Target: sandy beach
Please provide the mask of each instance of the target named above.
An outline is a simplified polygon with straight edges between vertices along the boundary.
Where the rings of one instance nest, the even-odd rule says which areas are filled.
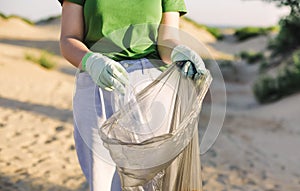
[[[88,191],[88,186],[78,163],[74,146],[73,134],[72,98],[74,83],[74,74],[76,70],[66,61],[61,57],[59,49],[59,32],[60,24],[59,20],[44,25],[30,25],[17,18],[7,19],[0,18],[0,160],[0,191]],[[258,73],[258,66],[238,61],[233,64],[234,70],[224,70],[224,76],[227,99],[226,117],[221,131],[215,143],[210,150],[201,156],[204,191],[300,191],[300,154],[298,150],[300,146],[300,107],[300,94],[295,94],[274,103],[263,105],[257,103],[252,93],[252,84]],[[230,58],[235,54],[243,50],[265,51],[268,37],[258,37],[245,42],[239,43],[233,40],[230,34],[222,41],[216,41],[209,33],[198,29],[188,23],[182,23],[183,29],[207,45],[208,49],[217,61],[222,57]],[[54,69],[48,70],[24,58],[27,54],[40,55],[43,49],[53,53],[52,57],[56,64]],[[209,110],[204,109],[211,104],[208,100],[203,106],[204,110],[202,114],[203,122],[200,128],[206,123]]]

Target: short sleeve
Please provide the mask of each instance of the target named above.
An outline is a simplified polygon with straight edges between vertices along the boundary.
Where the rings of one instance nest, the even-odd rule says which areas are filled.
[[[186,6],[184,0],[162,0],[162,8],[163,12],[179,12],[181,16],[187,13]]]
[[[58,0],[60,3],[62,5],[64,1],[68,1],[74,3],[75,3],[82,6],[84,5],[85,0]]]

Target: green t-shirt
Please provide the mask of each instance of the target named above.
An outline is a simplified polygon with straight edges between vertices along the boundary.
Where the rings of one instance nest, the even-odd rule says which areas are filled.
[[[131,0],[127,1],[121,0],[66,0],[83,6],[85,26],[85,34],[84,43],[93,51],[102,53],[115,60],[135,59],[145,57],[156,57],[152,55],[158,55],[156,45],[158,31],[158,27],[160,23],[163,12],[178,12],[182,15],[186,13],[186,9],[184,0]]]

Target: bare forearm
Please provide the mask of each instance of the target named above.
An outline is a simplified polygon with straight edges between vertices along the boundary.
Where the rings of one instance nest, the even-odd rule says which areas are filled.
[[[62,55],[73,65],[78,68],[81,68],[80,64],[83,57],[89,50],[88,49],[83,42],[84,36],[84,28],[83,13],[82,6],[78,5],[78,4],[67,1],[64,1],[63,5],[62,14],[61,32],[60,41],[60,46]]]
[[[171,64],[171,55],[173,48],[180,44],[179,41],[179,20],[179,13],[177,12],[165,12],[164,14],[163,12],[162,20],[159,28],[158,43],[157,41],[159,55],[164,62],[168,64]]]
[[[158,51],[161,58],[165,63],[170,64],[172,63],[171,59],[171,55],[173,48],[180,44],[179,41],[180,40],[174,39],[167,39],[165,40],[160,40],[158,43]]]
[[[73,65],[78,68],[82,67],[80,65],[80,64],[83,57],[89,50],[81,41],[73,37],[64,36],[66,37],[61,37],[60,42],[61,52],[64,57]]]

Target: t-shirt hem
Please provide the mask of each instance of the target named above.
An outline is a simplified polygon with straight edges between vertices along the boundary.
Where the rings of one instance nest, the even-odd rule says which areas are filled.
[[[81,6],[83,6],[83,1],[79,0],[58,0],[60,3],[62,5],[64,1],[66,1],[77,4]]]
[[[178,10],[172,9],[168,9],[163,11],[164,12],[179,12],[180,16],[182,16],[186,14],[187,14],[187,10],[181,9],[183,10],[180,10],[176,9]]]

